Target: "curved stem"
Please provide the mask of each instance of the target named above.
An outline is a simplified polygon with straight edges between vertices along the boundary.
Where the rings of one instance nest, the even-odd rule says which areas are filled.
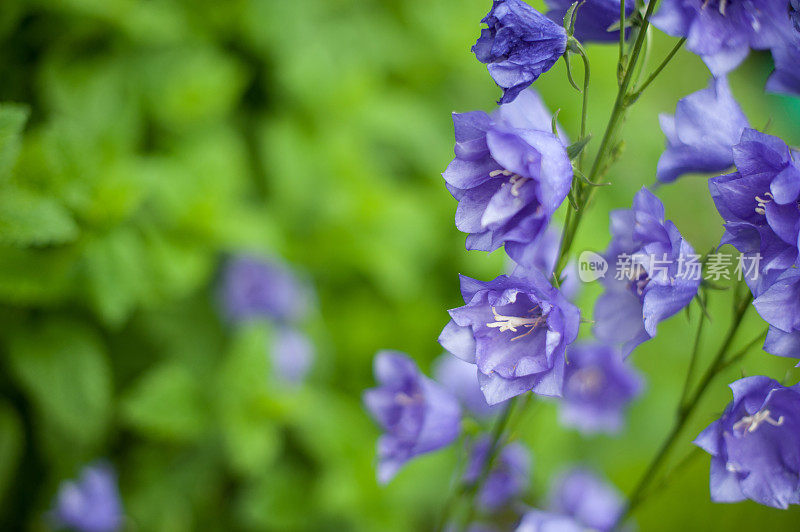
[[[667,55],[653,72],[649,76],[641,86],[633,93],[632,98],[637,99],[641,94],[656,78],[672,59],[677,52],[682,48],[687,38],[681,38],[673,47]]]

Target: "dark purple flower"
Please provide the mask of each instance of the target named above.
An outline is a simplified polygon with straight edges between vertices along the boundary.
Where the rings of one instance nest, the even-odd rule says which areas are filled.
[[[694,443],[711,454],[710,485],[711,499],[716,502],[736,502],[748,499],[772,507],[785,509],[790,504],[800,504],[800,386],[785,387],[776,381],[764,376],[754,376],[741,379],[731,384],[734,399],[727,407],[721,417],[706,428],[697,438]]]
[[[563,399],[560,403],[560,416],[563,424],[575,427],[587,433],[598,432],[614,433],[619,431],[624,424],[624,413],[629,403],[640,394],[643,386],[642,379],[632,366],[624,362],[620,353],[616,348],[601,344],[584,344],[571,347],[568,353],[568,362],[565,373]]]
[[[732,94],[728,85],[727,79],[723,76],[717,79],[712,78],[709,87],[685,97],[678,102],[675,115],[659,115],[661,127],[667,139],[667,148],[658,161],[657,175],[660,182],[671,182],[682,175],[688,173],[722,172],[733,165],[733,146],[739,142],[743,130],[749,126],[747,119]]]
[[[775,70],[768,80],[766,86],[766,90],[770,92],[795,96],[800,96],[800,69],[797,68],[800,63],[800,33],[793,38],[788,40],[783,44],[772,49],[772,54],[775,66]],[[800,23],[800,16],[796,10],[794,13],[795,19],[794,25]],[[800,32],[800,28],[795,31]]]
[[[691,265],[696,256],[692,247],[682,236],[673,223],[665,218],[664,207],[660,200],[647,189],[643,187],[634,198],[632,209],[612,211],[610,215],[612,239],[605,254],[610,272],[602,279],[606,290],[597,300],[594,311],[595,335],[603,342],[622,345],[623,355],[627,357],[636,346],[655,336],[658,323],[676,313],[690,303],[700,285],[701,275]]]
[[[460,411],[457,400],[442,387],[421,373],[414,362],[406,354],[393,351],[382,351],[376,354],[374,365],[375,376],[380,386],[366,391],[363,396],[366,407],[385,432],[378,440],[378,481],[385,483],[392,479],[402,465],[415,456],[436,450],[449,444],[457,438],[460,431]]]
[[[480,386],[489,404],[495,404],[528,391],[547,396],[560,396],[562,391],[566,346],[577,338],[580,318],[578,309],[572,304],[537,271],[531,269],[526,275],[500,276],[489,282],[482,282],[461,275],[461,291],[466,305],[449,311],[451,318],[439,337],[440,345],[463,360],[477,365]]]
[[[555,484],[550,494],[549,501],[549,510],[570,517],[582,525],[582,530],[589,529],[603,532],[611,530],[616,523],[624,506],[623,498],[615,488],[607,483],[589,470],[578,468],[570,471],[561,477]]]
[[[795,264],[798,257],[798,226],[800,222],[800,212],[798,208],[798,196],[800,192],[800,167],[796,161],[797,157],[781,139],[746,128],[733,152],[737,172],[709,179],[709,189],[717,209],[725,222],[725,231],[720,244],[730,244],[748,257],[759,253],[758,268],[759,276],[746,278],[755,296],[778,275]]]
[[[294,321],[302,318],[307,311],[309,304],[309,290],[292,273],[289,269],[275,261],[252,256],[242,255],[229,259],[225,266],[222,281],[222,295],[224,308],[229,318],[234,321],[241,321],[256,318],[267,318],[282,321]]]
[[[793,358],[800,358],[800,268],[790,268],[784,272],[759,293],[753,303],[762,318],[770,324],[769,330],[764,345],[764,350],[775,355]]]
[[[529,86],[543,73],[550,69],[565,52],[567,43],[566,31],[560,24],[556,24],[521,0],[495,0],[490,11],[481,21],[489,27],[482,30],[478,40],[472,49],[479,61],[488,65],[489,72],[496,84],[503,89],[503,95],[498,103],[508,103],[513,101],[521,91]]]
[[[620,21],[620,0],[587,0],[580,5],[577,12],[574,36],[581,42],[595,41],[601,42],[619,41],[619,31],[608,31],[609,27]],[[566,13],[574,1],[568,0],[546,0],[547,5],[552,9],[546,13],[548,17],[555,22],[561,24]],[[633,13],[635,5],[635,0],[627,0],[625,7],[627,17]]]
[[[434,372],[435,379],[447,389],[458,399],[462,406],[479,418],[486,418],[494,415],[503,408],[499,405],[489,405],[480,389],[478,378],[478,372],[476,366],[448,353],[443,353],[436,362]]]
[[[529,451],[521,443],[509,443],[500,450],[485,481],[478,494],[478,502],[485,511],[494,511],[504,506],[520,495],[527,489],[530,477],[531,461]],[[484,467],[490,444],[489,437],[483,437],[475,443],[472,447],[468,464],[464,474],[464,481],[471,484],[479,479]]]
[[[534,509],[525,514],[515,532],[586,532],[584,527],[579,523],[573,519],[567,516],[555,513]]]
[[[800,32],[800,0],[789,0],[789,15],[794,27],[797,32]]]
[[[64,481],[59,488],[52,516],[59,526],[71,528],[83,532],[109,532],[118,530],[122,527],[123,516],[116,476],[112,468],[106,464],[95,464],[85,467],[81,472],[80,478],[76,481]]]
[[[512,247],[517,243],[521,246],[534,241],[545,229],[553,213],[562,204],[570,189],[572,180],[572,167],[563,142],[552,133],[551,118],[538,95],[531,90],[525,90],[513,103],[500,106],[491,116],[481,111],[453,115],[456,142],[454,159],[442,174],[450,191],[459,202],[456,214],[456,225],[458,229],[469,234],[466,243],[468,249],[491,251],[506,243]]]
[[[291,327],[279,326],[275,331],[272,338],[270,355],[273,370],[280,380],[292,384],[302,382],[309,370],[314,360],[314,346],[306,335]]]
[[[652,20],[653,25],[670,35],[687,38],[686,45],[688,49],[702,58],[714,76],[720,76],[734,69],[748,54],[750,49],[767,49],[775,47],[785,40],[790,25],[787,13],[787,0],[664,0]]]

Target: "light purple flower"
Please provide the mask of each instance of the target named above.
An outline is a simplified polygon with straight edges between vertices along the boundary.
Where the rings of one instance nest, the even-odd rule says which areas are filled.
[[[570,517],[556,513],[534,509],[526,513],[515,532],[586,532],[582,525]]]
[[[490,512],[495,511],[504,506],[523,493],[527,489],[530,477],[531,461],[530,455],[525,446],[517,442],[513,442],[506,445],[500,450],[485,481],[478,494],[478,502],[483,509]],[[479,479],[484,467],[490,444],[490,437],[483,437],[472,445],[469,461],[462,480],[469,484],[474,483]]]
[[[487,418],[492,416],[503,409],[501,405],[489,405],[480,389],[477,367],[449,353],[445,353],[436,360],[434,371],[435,379],[454,395],[458,399],[462,406],[479,418]]]
[[[283,265],[275,261],[247,255],[240,255],[229,259],[225,265],[222,278],[222,296],[224,308],[230,320],[241,321],[257,318],[266,318],[281,321],[294,321],[302,318],[306,314],[309,304],[309,290]]]
[[[714,76],[723,75],[732,70],[748,55],[750,49],[770,49],[782,43],[791,27],[787,13],[787,0],[664,0],[651,20],[654,26],[673,36],[687,38],[686,45],[688,49],[702,58]]]
[[[754,376],[741,379],[731,384],[734,399],[727,407],[721,417],[706,428],[697,438],[694,443],[711,454],[710,489],[712,500],[716,502],[736,502],[749,499],[764,505],[785,509],[791,504],[800,504],[800,386],[785,387],[776,381],[764,376]]]
[[[459,436],[461,415],[458,403],[454,397],[438,384],[423,375],[413,361],[406,354],[394,351],[382,351],[376,354],[374,365],[375,376],[380,386],[366,391],[363,396],[366,407],[385,432],[378,440],[378,481],[384,484],[392,479],[402,465],[415,456],[433,451],[449,444]]]
[[[608,31],[609,27],[619,22],[620,14],[620,0],[587,0],[579,6],[577,13],[574,36],[581,42],[595,41],[600,42],[615,42],[619,40],[619,31]],[[563,18],[574,1],[568,0],[546,0],[547,5],[552,9],[545,14],[557,24],[563,24]],[[633,13],[635,5],[635,0],[627,0],[625,7],[627,17]]]
[[[580,318],[578,309],[572,304],[537,271],[531,270],[524,276],[500,276],[490,282],[482,282],[461,275],[461,291],[466,305],[450,310],[451,321],[446,325],[439,338],[440,345],[463,360],[477,365],[479,382],[488,403],[495,404],[528,391],[547,396],[560,396],[562,391],[566,346],[577,338]]]
[[[450,191],[459,202],[456,214],[456,225],[459,230],[469,234],[466,241],[467,249],[492,251],[504,243],[518,243],[525,245],[535,240],[543,232],[556,209],[562,204],[570,189],[572,181],[572,166],[562,140],[552,133],[551,117],[538,95],[531,90],[525,90],[513,103],[500,106],[491,116],[481,111],[453,115],[456,142],[455,157],[442,174]]]
[[[560,24],[556,24],[521,0],[495,0],[490,11],[481,21],[489,27],[482,30],[478,40],[472,49],[479,61],[486,64],[490,74],[497,85],[503,89],[503,95],[499,103],[508,103],[514,100],[520,92],[536,80],[543,73],[550,69],[565,52],[567,43],[566,31]]]
[[[605,254],[610,272],[602,279],[606,290],[597,300],[594,311],[595,335],[603,342],[622,346],[623,355],[627,357],[636,346],[655,336],[659,322],[673,315],[689,304],[696,294],[701,278],[690,265],[695,252],[672,222],[665,219],[664,207],[660,200],[647,189],[643,187],[634,198],[632,209],[612,211],[610,215],[612,239]]]
[[[587,433],[600,432],[616,433],[623,427],[625,410],[630,402],[641,393],[643,385],[642,378],[631,365],[623,361],[621,354],[615,347],[596,343],[572,346],[568,352],[568,363],[566,368],[563,398],[560,404],[560,420],[566,425],[575,427]]]
[[[582,530],[589,529],[604,532],[609,531],[613,528],[619,518],[624,506],[624,499],[616,489],[600,478],[594,473],[585,469],[577,468],[570,471],[557,480],[551,491],[549,499],[549,510],[570,517],[583,526]]]
[[[115,474],[111,466],[103,463],[97,463],[85,467],[81,472],[80,478],[76,481],[66,481],[62,483],[58,491],[52,516],[59,526],[68,527],[83,532],[112,532],[120,529],[123,521],[122,507]]]
[[[513,261],[524,269],[536,269],[548,279],[552,277],[559,255],[561,240],[561,231],[551,223],[535,240],[526,244],[519,242],[508,242],[505,249]],[[576,263],[570,260],[561,272],[561,276],[559,289],[568,300],[574,301],[580,291],[580,285]]]
[[[753,302],[754,306],[762,318],[770,324],[769,330],[763,347],[766,352],[776,355],[793,358],[800,358],[800,268],[790,268],[784,272],[773,282],[761,290]]]
[[[722,172],[733,165],[733,146],[739,142],[743,130],[749,126],[747,119],[732,94],[725,77],[721,77],[716,80],[712,78],[709,87],[685,97],[678,102],[675,115],[659,115],[661,127],[667,139],[667,149],[660,157],[657,169],[658,180],[662,182],[671,182],[685,173],[699,173]]]
[[[297,384],[304,380],[314,360],[314,346],[306,335],[293,328],[285,326],[279,326],[273,334],[270,353],[273,370],[280,380],[292,384]]]
[[[775,66],[775,70],[768,80],[766,86],[767,91],[780,94],[785,94],[793,96],[800,96],[800,69],[797,68],[800,63],[800,33],[785,43],[772,49],[772,54]],[[794,11],[794,25],[800,24],[800,16],[797,11]],[[799,28],[795,31],[800,32]]]

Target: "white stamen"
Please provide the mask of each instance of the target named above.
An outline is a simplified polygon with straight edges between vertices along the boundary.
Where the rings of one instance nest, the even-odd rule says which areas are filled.
[[[487,323],[487,327],[498,328],[499,332],[511,331],[516,333],[518,327],[530,329],[523,334],[515,337],[510,340],[513,341],[524,337],[531,333],[543,320],[543,316],[533,317],[527,317],[507,316],[501,315],[496,311],[495,307],[492,307],[492,312],[496,321]],[[538,307],[528,310],[529,313],[534,311]]]
[[[489,173],[489,177],[493,177],[502,176],[508,177],[514,175],[512,171],[501,169],[497,169],[499,170],[493,170],[493,171]]]
[[[528,179],[518,175],[519,174],[514,174],[509,181],[512,186],[511,190],[511,194],[516,197],[520,196],[519,195],[519,190],[521,187]]]
[[[400,405],[405,406],[409,406],[422,401],[422,396],[419,394],[409,395],[403,392],[398,392],[395,396],[395,402]]]
[[[745,416],[733,425],[733,429],[745,431],[751,433],[755,431],[761,423],[765,422],[773,426],[781,426],[784,421],[784,417],[780,415],[777,420],[773,419],[769,410],[768,409],[764,409],[751,416]]]

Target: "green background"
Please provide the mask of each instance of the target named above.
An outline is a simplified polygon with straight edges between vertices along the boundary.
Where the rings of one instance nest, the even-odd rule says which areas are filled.
[[[106,457],[118,468],[128,531],[225,530],[431,530],[451,481],[459,446],[414,460],[385,488],[374,480],[374,447],[378,431],[361,408],[360,393],[373,384],[370,365],[376,349],[406,350],[427,371],[441,350],[435,340],[447,319],[445,309],[460,305],[457,272],[487,280],[504,271],[505,255],[466,251],[452,220],[456,206],[439,175],[453,155],[450,111],[491,110],[500,93],[470,51],[490,2],[484,0],[149,0],[4,0],[0,9],[0,159],[0,529],[41,530],[59,482],[75,476],[84,463]],[[519,419],[512,434],[532,447],[535,465],[529,503],[545,495],[552,476],[575,461],[593,465],[623,490],[630,489],[670,427],[688,359],[698,310],[688,323],[683,313],[660,325],[658,338],[640,347],[630,360],[647,375],[647,391],[632,407],[628,429],[617,437],[585,437],[557,425],[555,404],[539,401]],[[224,254],[243,250],[281,255],[315,283],[320,307],[304,326],[317,345],[316,367],[305,386],[291,389],[272,377],[264,347],[271,332],[266,323],[233,328],[220,322],[216,278]],[[574,250],[602,250],[608,242],[607,210],[629,206],[635,190],[651,182],[664,141],[656,114],[673,111],[678,98],[705,86],[710,75],[698,58],[682,52],[635,106],[624,126],[625,151],[583,225]],[[636,514],[640,530],[795,529],[799,514],[751,504],[713,505],[708,500],[708,457],[698,456]],[[799,144],[800,103],[761,92],[772,65],[768,54],[753,54],[730,81],[752,124]],[[702,177],[689,177],[659,190],[670,217],[700,253],[716,245],[723,230]],[[755,350],[716,381],[681,440],[675,460],[690,450],[689,440],[724,408],[731,395],[725,384],[745,373],[798,381],[792,362]],[[615,95],[616,47],[591,45],[592,75],[589,128],[599,138]],[[567,85],[562,62],[534,84],[574,140],[580,96]],[[730,315],[730,292],[712,292],[712,322],[701,346],[706,362],[719,342]],[[655,32],[650,63],[654,65],[674,41]],[[752,312],[738,342],[754,337],[764,326]],[[585,288],[580,305],[589,317],[597,285]]]

